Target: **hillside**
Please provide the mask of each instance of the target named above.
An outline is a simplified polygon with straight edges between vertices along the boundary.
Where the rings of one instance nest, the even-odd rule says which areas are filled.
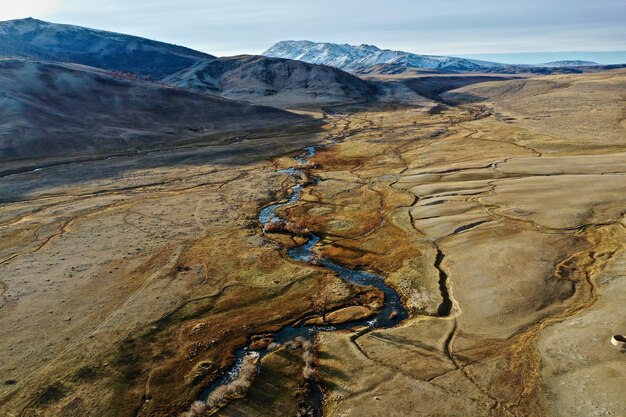
[[[206,60],[214,57],[207,54],[183,47],[133,36],[69,25],[51,23],[30,18],[0,22],[0,56],[13,56],[64,62],[72,62],[105,69],[131,73],[150,77],[156,79],[171,74],[189,66],[201,59]]]
[[[145,79],[164,82],[169,85],[212,95],[281,107],[354,103],[369,100],[375,93],[374,87],[369,83],[335,68],[260,56],[241,56],[221,58],[186,48],[133,36],[69,25],[57,24],[28,18],[0,23],[0,56],[29,58],[39,60],[80,64],[124,74],[133,74]]]
[[[424,97],[439,101],[442,101],[441,94],[447,91],[457,89],[468,85],[507,80],[513,76],[499,76],[491,75],[469,74],[436,75],[430,76],[425,74],[420,76],[408,77],[400,80],[409,88],[416,93]]]
[[[167,84],[200,92],[217,95],[228,98],[281,107],[363,102],[373,97],[377,91],[370,83],[345,72],[332,67],[311,64],[293,60],[244,55],[200,62],[189,68],[167,77],[162,81]]]
[[[501,114],[502,118],[514,120],[525,128],[551,135],[567,138],[566,142],[576,141],[578,148],[584,147],[590,149],[605,150],[622,143],[626,135],[626,124],[624,120],[623,92],[626,88],[626,70],[619,69],[594,74],[574,75],[554,75],[546,77],[477,84],[467,86],[442,94],[445,100],[456,103],[482,103],[495,106]],[[545,140],[533,145],[539,149],[552,146],[555,139]]]
[[[259,128],[301,121],[302,117],[276,109],[250,105],[173,88],[166,88],[144,81],[117,78],[101,70],[76,65],[51,63],[27,59],[7,58],[0,61],[0,160],[109,152],[120,152],[144,146],[152,146],[166,142],[172,144],[199,136]]]

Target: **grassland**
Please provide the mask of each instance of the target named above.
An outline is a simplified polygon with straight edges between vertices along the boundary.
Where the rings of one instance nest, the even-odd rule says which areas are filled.
[[[599,74],[549,77],[478,84],[448,93],[445,98],[462,103],[456,107],[422,103],[414,107],[342,109],[325,114],[326,128],[318,133],[269,134],[250,140],[217,146],[188,148],[55,167],[0,179],[0,269],[2,300],[0,311],[0,414],[11,416],[170,416],[185,411],[204,388],[232,363],[234,351],[255,335],[268,334],[315,313],[315,298],[322,295],[332,309],[356,304],[360,298],[375,296],[373,289],[349,286],[324,269],[290,260],[284,250],[296,243],[290,235],[277,232],[263,236],[256,217],[260,207],[283,196],[294,180],[275,169],[290,167],[299,148],[333,138],[337,144],[319,149],[308,171],[322,181],[304,190],[301,201],[280,211],[286,219],[321,236],[318,253],[341,264],[380,272],[400,292],[412,316],[396,328],[366,332],[327,332],[317,337],[316,372],[325,394],[325,416],[563,416],[618,415],[626,406],[623,394],[624,354],[610,346],[611,335],[626,332],[624,311],[626,167],[625,109],[626,73],[618,71]],[[217,415],[293,415],[303,408],[307,388],[297,347],[281,347],[263,358],[259,375],[248,395],[226,402]]]

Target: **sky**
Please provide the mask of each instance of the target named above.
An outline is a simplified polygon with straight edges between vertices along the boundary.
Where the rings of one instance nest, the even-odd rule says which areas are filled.
[[[61,23],[66,23],[136,35],[186,46],[219,56],[247,53],[257,55],[279,40],[307,40],[354,44],[369,43],[380,47],[418,53],[463,56],[511,62],[537,63],[557,59],[591,59],[603,63],[626,63],[626,0],[435,0],[431,1],[413,0],[160,0],[0,0],[0,20],[29,17]]]

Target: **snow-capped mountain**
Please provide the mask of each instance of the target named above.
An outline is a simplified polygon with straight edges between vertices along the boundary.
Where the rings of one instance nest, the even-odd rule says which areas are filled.
[[[551,68],[554,67],[571,67],[592,66],[597,66],[602,65],[594,61],[572,60],[562,60],[560,61],[556,61],[540,64],[538,66]]]
[[[191,49],[138,37],[70,25],[52,23],[30,18],[0,22],[0,56],[13,56],[64,62],[72,62],[110,70],[150,76],[155,79],[174,73],[192,65],[198,61],[215,57]]]
[[[365,72],[377,66],[385,66],[387,72],[393,71],[392,67],[406,67],[430,69],[445,71],[479,71],[487,69],[502,68],[509,67],[505,64],[453,57],[415,54],[401,51],[385,50],[372,45],[363,44],[357,46],[345,44],[323,43],[317,43],[309,41],[282,41],[277,43],[262,54],[269,57],[285,58],[332,66],[354,73],[360,73]]]

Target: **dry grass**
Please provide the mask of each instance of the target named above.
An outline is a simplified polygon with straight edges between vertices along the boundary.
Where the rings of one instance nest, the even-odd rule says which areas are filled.
[[[262,390],[245,377],[217,390],[210,403],[196,403],[188,412],[202,413],[225,402],[219,413],[237,415],[239,408],[268,417],[284,403],[292,414],[305,378],[318,378],[328,388],[325,415],[368,416],[441,415],[558,416],[561,409],[591,416],[603,407],[617,415],[625,406],[615,375],[624,375],[624,362],[607,340],[621,332],[623,289],[619,282],[624,236],[624,145],[620,104],[600,99],[625,93],[621,80],[596,75],[572,81],[570,86],[507,98],[511,106],[526,102],[557,109],[545,120],[516,115],[494,101],[494,116],[486,117],[484,111],[459,108],[432,112],[409,109],[357,113],[335,119],[334,134],[346,136],[343,142],[319,152],[311,171],[324,181],[303,191],[302,200],[284,215],[298,228],[306,227],[323,236],[320,251],[342,264],[384,271],[410,304],[413,314],[432,314],[441,300],[433,241],[445,256],[438,266],[445,271],[455,308],[449,318],[419,316],[392,330],[379,330],[354,339],[344,332],[321,334],[314,348],[304,342],[302,351],[279,349],[265,357],[276,361],[286,350],[292,357],[268,367],[283,379],[261,373]],[[136,415],[135,407],[148,392],[151,400],[142,404],[139,416],[178,415],[219,372],[233,362],[232,353],[253,334],[266,334],[313,313],[311,294],[329,294],[331,312],[363,295],[317,269],[288,261],[271,242],[258,236],[257,209],[290,186],[273,170],[294,163],[288,156],[270,162],[240,161],[236,152],[229,152],[232,163],[205,168],[201,157],[193,167],[142,166],[129,174],[125,163],[116,171],[114,160],[92,167],[96,172],[111,170],[110,177],[64,183],[63,171],[34,173],[7,182],[2,195],[30,200],[0,207],[2,240],[0,274],[6,286],[1,325],[8,337],[0,342],[3,379],[18,382],[3,387],[0,413],[12,416],[20,412],[55,416],[92,409],[119,416]],[[589,131],[569,134],[585,121],[597,131],[598,143],[589,142]],[[85,366],[93,367],[95,377],[85,382],[73,372]],[[35,401],[50,386],[61,388],[49,401]],[[587,372],[593,376],[594,389],[584,387]],[[195,158],[196,149],[172,159]],[[52,184],[43,190],[32,185],[48,181]],[[568,259],[580,259],[568,273]],[[578,99],[586,114],[576,113]]]

